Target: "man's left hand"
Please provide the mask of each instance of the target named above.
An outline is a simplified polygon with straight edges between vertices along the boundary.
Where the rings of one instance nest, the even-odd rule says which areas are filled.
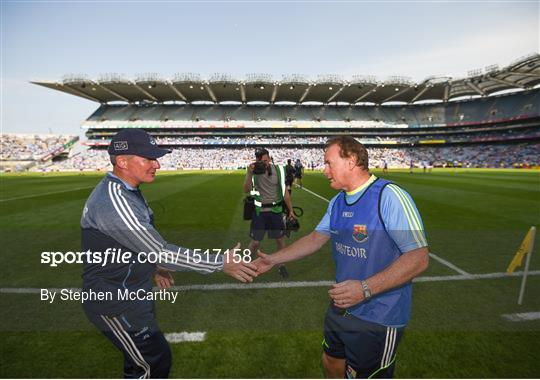
[[[166,270],[162,269],[158,269],[154,274],[154,279],[155,283],[159,289],[167,289],[174,285],[174,280],[170,272]]]
[[[333,288],[328,291],[329,296],[331,297],[335,305],[340,308],[345,309],[357,304],[364,300],[364,293],[360,281],[354,280],[347,280],[333,285]]]

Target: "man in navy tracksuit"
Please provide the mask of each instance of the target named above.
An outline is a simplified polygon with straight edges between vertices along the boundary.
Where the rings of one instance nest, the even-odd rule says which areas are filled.
[[[342,190],[329,203],[327,211],[314,231],[287,247],[270,256],[260,252],[260,258],[254,262],[261,274],[277,265],[302,258],[319,250],[327,241],[331,240],[333,258],[336,266],[336,282],[328,293],[332,300],[325,317],[322,361],[327,378],[391,378],[395,367],[397,346],[410,317],[412,298],[412,287],[411,280],[428,267],[428,249],[421,218],[411,197],[401,187],[370,174],[368,170],[368,154],[363,145],[350,136],[341,136],[328,140],[325,152],[325,174],[332,188]]]
[[[114,170],[107,174],[92,192],[85,204],[81,220],[82,251],[129,253],[133,254],[128,263],[117,260],[104,265],[88,261],[84,263],[82,292],[98,294],[107,294],[112,296],[103,300],[96,299],[83,304],[85,313],[89,319],[124,355],[124,378],[167,378],[171,365],[171,353],[167,342],[156,322],[153,300],[143,297],[131,300],[124,299],[120,294],[129,294],[145,295],[152,291],[152,277],[160,288],[168,288],[174,282],[168,271],[196,271],[203,274],[222,271],[242,282],[251,282],[256,273],[253,265],[242,262],[236,263],[231,258],[233,254],[192,256],[192,251],[169,243],[155,229],[152,212],[138,187],[142,183],[154,182],[156,172],[160,167],[158,159],[171,151],[159,148],[149,133],[139,129],[125,129],[114,136],[108,150]],[[152,260],[159,259],[159,265],[148,263],[152,255]]]

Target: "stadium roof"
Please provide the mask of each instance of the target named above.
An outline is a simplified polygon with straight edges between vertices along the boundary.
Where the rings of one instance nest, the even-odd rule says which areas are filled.
[[[140,102],[159,103],[176,101],[189,103],[203,101],[216,103],[231,102],[247,103],[252,102],[291,102],[295,103],[316,102],[325,104],[337,102],[383,104],[389,102],[399,102],[412,103],[428,100],[448,101],[450,99],[467,96],[487,96],[496,92],[515,89],[528,89],[540,84],[540,54],[535,54],[519,59],[505,68],[500,68],[496,65],[489,66],[484,69],[472,70],[466,78],[454,79],[450,77],[429,77],[418,84],[405,77],[392,77],[380,82],[374,76],[355,76],[349,81],[335,75],[320,76],[317,80],[311,81],[300,75],[285,76],[279,81],[274,81],[270,75],[262,74],[249,74],[243,79],[236,79],[226,74],[216,74],[207,80],[202,78],[197,74],[178,74],[172,79],[162,79],[156,74],[144,74],[132,81],[116,74],[103,75],[99,80],[90,79],[83,75],[67,75],[61,82],[41,81],[31,81],[36,84],[101,103],[117,102],[134,103]]]

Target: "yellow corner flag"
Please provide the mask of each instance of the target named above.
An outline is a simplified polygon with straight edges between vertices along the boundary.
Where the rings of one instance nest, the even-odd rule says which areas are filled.
[[[522,265],[522,262],[525,255],[530,251],[531,245],[534,241],[535,228],[531,227],[528,232],[521,244],[519,248],[509,265],[506,272],[509,274],[513,273],[516,268]]]

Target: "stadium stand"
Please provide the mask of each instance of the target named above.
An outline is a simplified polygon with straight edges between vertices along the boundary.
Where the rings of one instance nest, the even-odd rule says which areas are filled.
[[[459,146],[434,148],[430,147],[408,148],[368,148],[371,168],[382,168],[385,160],[391,168],[408,168],[411,160],[420,168],[423,162],[433,167],[459,167],[482,168],[528,168],[540,165],[538,154],[540,143],[531,144],[527,143],[519,144],[506,144],[483,146]],[[182,147],[173,150],[171,154],[164,156],[160,161],[163,170],[205,170],[209,169],[232,170],[246,167],[253,159],[253,149],[243,148],[238,149],[224,148],[188,148]],[[84,154],[76,155],[62,162],[57,162],[45,167],[32,169],[38,171],[82,171],[99,170],[103,171],[111,169],[107,152],[103,150],[89,150]],[[308,169],[320,170],[324,167],[323,158],[323,152],[321,148],[277,148],[270,151],[273,158],[276,163],[284,164],[288,158],[294,159],[299,158]]]
[[[393,126],[410,127],[431,127],[445,125],[449,126],[492,123],[538,116],[539,112],[540,96],[537,90],[510,95],[432,105],[378,106],[288,106],[280,105],[258,106],[202,105],[103,105],[92,115],[88,119],[85,124],[97,127],[118,127],[118,123],[126,124],[144,121],[155,126],[174,127],[174,123],[191,124],[199,122],[203,124],[222,124],[229,123],[233,125],[256,126],[268,121],[278,125],[297,125],[319,123],[323,126],[336,126],[389,127]]]
[[[51,151],[66,146],[75,136],[24,137],[6,136],[2,143],[2,160],[28,159],[39,163],[31,170],[108,170],[109,164],[105,150],[112,136],[123,127],[143,127],[156,137],[158,144],[173,149],[173,153],[161,161],[164,169],[234,169],[243,167],[251,161],[253,148],[257,146],[265,146],[271,149],[276,162],[284,163],[289,158],[299,158],[311,168],[322,169],[322,148],[329,137],[338,134],[351,134],[371,149],[373,167],[382,167],[385,160],[391,168],[406,168],[411,160],[419,164],[424,161],[440,167],[454,165],[472,167],[528,167],[540,165],[537,154],[540,140],[539,89],[495,97],[458,102],[445,105],[423,105],[395,108],[383,114],[374,107],[363,107],[358,110],[352,107],[313,106],[155,105],[101,105],[83,124],[87,139],[81,143],[83,149],[67,158],[67,154],[54,160],[40,161]],[[369,117],[370,119],[341,120],[344,115],[348,117]],[[26,162],[18,167],[19,171],[31,166]],[[427,120],[429,124],[417,124],[416,120]],[[459,122],[454,122],[460,115],[464,115]],[[413,120],[408,124],[403,124],[403,120]],[[440,124],[441,119],[451,123]]]
[[[336,77],[321,77],[312,83],[300,76],[285,77],[280,81],[272,81],[270,76],[264,76],[264,81],[251,77],[238,82],[225,75],[216,75],[207,81],[194,74],[177,75],[173,81],[139,79],[132,81],[118,77],[113,81],[100,82],[81,77],[68,76],[61,82],[33,82],[43,86],[99,102],[101,106],[83,123],[86,139],[68,157],[63,156],[37,164],[34,170],[106,170],[109,165],[105,150],[114,134],[122,128],[143,128],[156,137],[158,144],[174,150],[162,160],[162,167],[170,169],[233,169],[246,166],[251,160],[254,146],[269,147],[277,162],[300,158],[309,167],[322,168],[321,150],[329,137],[340,134],[350,134],[366,145],[371,152],[373,167],[382,166],[385,160],[390,167],[408,167],[410,161],[430,163],[434,166],[507,167],[527,167],[539,165],[537,156],[540,138],[540,55],[536,54],[516,60],[511,66],[459,79],[430,77],[418,84],[404,78],[393,77],[383,82],[370,77],[355,77],[349,82]],[[18,145],[19,140],[7,144]]]
[[[27,169],[35,165],[51,161],[57,157],[68,152],[74,144],[78,141],[79,137],[70,135],[66,136],[54,135],[14,134],[2,134],[1,140],[0,169],[6,171]]]
[[[76,137],[74,136],[42,135],[14,134],[3,134],[1,142],[1,160],[14,160],[27,161],[40,159],[52,152],[56,151],[58,148],[62,148]]]

